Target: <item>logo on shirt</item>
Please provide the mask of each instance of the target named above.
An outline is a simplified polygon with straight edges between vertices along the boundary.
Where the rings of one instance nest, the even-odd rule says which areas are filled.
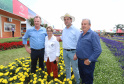
[[[53,47],[54,45],[52,42],[51,46]]]

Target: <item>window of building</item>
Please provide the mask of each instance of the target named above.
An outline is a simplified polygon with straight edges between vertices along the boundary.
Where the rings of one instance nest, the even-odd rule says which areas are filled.
[[[4,32],[11,32],[12,30],[13,27],[15,32],[16,29],[15,24],[9,23],[4,22]]]

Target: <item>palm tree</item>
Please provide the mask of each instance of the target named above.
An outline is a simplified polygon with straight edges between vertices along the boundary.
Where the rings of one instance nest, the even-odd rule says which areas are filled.
[[[116,25],[115,25],[114,29],[115,27],[117,32],[118,30],[119,29],[123,30],[124,26],[124,24],[118,24]]]
[[[28,21],[29,21],[31,26],[34,26],[34,18],[29,18]],[[46,28],[48,25],[49,24],[41,24],[41,26]]]
[[[29,21],[31,26],[34,26],[34,18],[29,18],[28,21]]]

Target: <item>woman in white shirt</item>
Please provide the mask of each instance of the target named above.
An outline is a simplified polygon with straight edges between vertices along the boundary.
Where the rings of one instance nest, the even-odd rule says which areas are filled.
[[[56,38],[53,34],[53,30],[51,26],[50,26],[46,28],[47,32],[48,37],[47,35],[45,38],[45,53],[44,60],[46,61],[46,65],[48,74],[49,76],[52,71],[53,71],[53,76],[54,78],[58,78],[58,70],[57,63],[59,59],[60,51],[60,47],[59,43]]]

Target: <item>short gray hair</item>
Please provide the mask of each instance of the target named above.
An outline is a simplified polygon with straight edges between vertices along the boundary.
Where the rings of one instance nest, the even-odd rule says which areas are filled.
[[[41,21],[41,17],[39,16],[35,16],[34,19],[37,18],[39,18]]]
[[[82,21],[86,20],[90,23],[88,24],[91,25],[91,23],[90,19],[84,18],[86,19],[82,19]]]

